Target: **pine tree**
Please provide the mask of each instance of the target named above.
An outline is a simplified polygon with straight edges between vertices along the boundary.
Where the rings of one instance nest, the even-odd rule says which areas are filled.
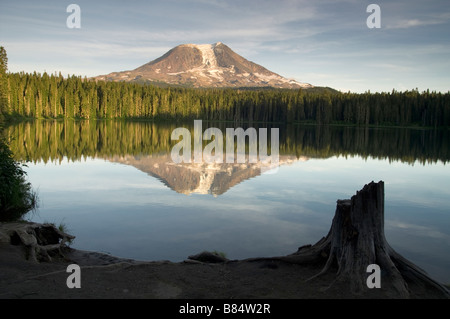
[[[8,111],[7,108],[7,98],[8,94],[7,89],[7,80],[6,76],[8,59],[7,58],[7,54],[5,48],[2,46],[0,46],[0,116],[1,116]]]

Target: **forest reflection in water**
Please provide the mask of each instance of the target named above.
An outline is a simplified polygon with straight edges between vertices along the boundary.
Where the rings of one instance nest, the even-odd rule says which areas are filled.
[[[171,141],[171,132],[178,127],[189,128],[193,137],[193,122],[183,123],[163,123],[123,121],[112,121],[36,120],[29,122],[23,122],[9,127],[4,131],[18,160],[42,161],[58,161],[66,157],[71,160],[78,160],[85,156],[98,157],[159,154],[164,153],[169,154],[171,149],[178,141]],[[299,157],[326,158],[334,156],[359,156],[405,162],[411,164],[417,161],[422,164],[440,161],[446,163],[450,158],[450,130],[417,129],[409,128],[379,128],[338,126],[292,125],[260,124],[254,123],[251,127],[271,128],[275,127],[279,128],[279,154]],[[225,132],[227,127],[234,127],[233,123],[213,123],[203,122],[204,128],[216,127]],[[241,126],[246,129],[251,126],[245,124]]]
[[[4,130],[17,159],[30,161],[27,170],[30,182],[36,187],[43,204],[34,219],[65,222],[77,237],[75,248],[106,251],[123,257],[152,260],[166,259],[177,261],[201,250],[220,250],[226,252],[229,258],[241,258],[287,254],[295,251],[298,246],[314,243],[328,232],[337,199],[349,198],[365,184],[373,180],[384,180],[386,184],[386,237],[395,249],[442,281],[450,282],[450,211],[450,172],[446,164],[450,158],[449,130],[299,125],[284,126],[250,125],[264,128],[279,127],[279,171],[275,174],[261,174],[261,163],[217,164],[206,163],[174,164],[169,153],[177,141],[171,141],[171,132],[178,127],[187,127],[193,133],[193,123],[161,123],[121,121],[42,121],[21,122]],[[234,127],[233,123],[203,123],[203,127],[217,127],[225,132],[227,127]]]

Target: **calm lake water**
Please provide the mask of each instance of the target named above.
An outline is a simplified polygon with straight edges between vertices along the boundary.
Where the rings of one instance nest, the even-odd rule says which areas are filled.
[[[265,172],[261,164],[211,164],[205,163],[175,164],[169,154],[176,141],[171,141],[170,135],[174,128],[182,126],[192,130],[193,123],[164,125],[145,122],[101,121],[35,121],[10,126],[7,133],[12,138],[11,146],[18,159],[30,161],[26,169],[29,180],[37,191],[40,199],[40,209],[28,219],[39,222],[64,223],[75,237],[73,248],[105,252],[117,256],[142,260],[162,260],[181,261],[204,250],[225,252],[229,259],[283,255],[295,252],[300,245],[315,243],[328,233],[335,210],[336,200],[349,198],[369,182],[383,180],[385,184],[385,231],[388,242],[398,252],[428,272],[430,276],[442,282],[450,283],[450,140],[448,131],[408,129],[301,126],[279,127],[280,161],[278,169]],[[240,127],[230,123],[208,124],[219,128],[225,133],[225,127]]]

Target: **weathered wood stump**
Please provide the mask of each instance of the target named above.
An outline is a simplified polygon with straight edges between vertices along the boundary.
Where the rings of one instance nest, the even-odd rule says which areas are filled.
[[[302,246],[293,254],[275,259],[293,263],[307,264],[308,263],[325,262],[323,270],[308,280],[313,280],[317,277],[333,269],[337,269],[335,281],[330,286],[339,283],[348,283],[353,292],[360,293],[367,289],[367,280],[368,276],[367,267],[372,264],[377,264],[381,270],[383,284],[394,291],[399,298],[409,298],[409,293],[407,280],[417,283],[430,285],[450,297],[448,289],[428,276],[424,271],[394,251],[385,238],[384,229],[384,181],[376,183],[372,182],[367,185],[348,200],[338,200],[334,217],[328,235],[313,245]]]
[[[0,223],[0,244],[7,244],[19,246],[23,246],[25,251],[25,258],[36,262],[52,261],[52,257],[64,257],[64,248],[67,248],[66,243],[74,239],[75,237],[64,232],[55,227],[53,224],[42,224],[30,222],[13,222],[9,223]]]

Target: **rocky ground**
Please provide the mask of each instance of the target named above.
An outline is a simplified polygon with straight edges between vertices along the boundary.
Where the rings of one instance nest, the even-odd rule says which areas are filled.
[[[76,250],[68,248],[63,250],[64,256],[54,255],[50,261],[35,261],[30,258],[25,246],[4,242],[0,243],[0,299],[72,299],[76,298],[103,299],[124,299],[128,298],[137,299],[145,298],[160,299],[174,298],[179,299],[262,299],[333,299],[374,298],[396,298],[392,291],[381,289],[369,289],[357,294],[349,290],[345,284],[329,287],[335,277],[334,269],[310,282],[306,280],[318,273],[324,265],[298,265],[270,259],[228,261],[217,263],[204,262],[189,259],[178,263],[163,261],[147,262],[123,259],[101,253]],[[433,289],[410,282],[409,287],[412,299],[445,298],[442,294]],[[69,264],[79,264],[81,274],[80,280],[81,288],[68,288],[67,279],[72,273],[66,272]]]

